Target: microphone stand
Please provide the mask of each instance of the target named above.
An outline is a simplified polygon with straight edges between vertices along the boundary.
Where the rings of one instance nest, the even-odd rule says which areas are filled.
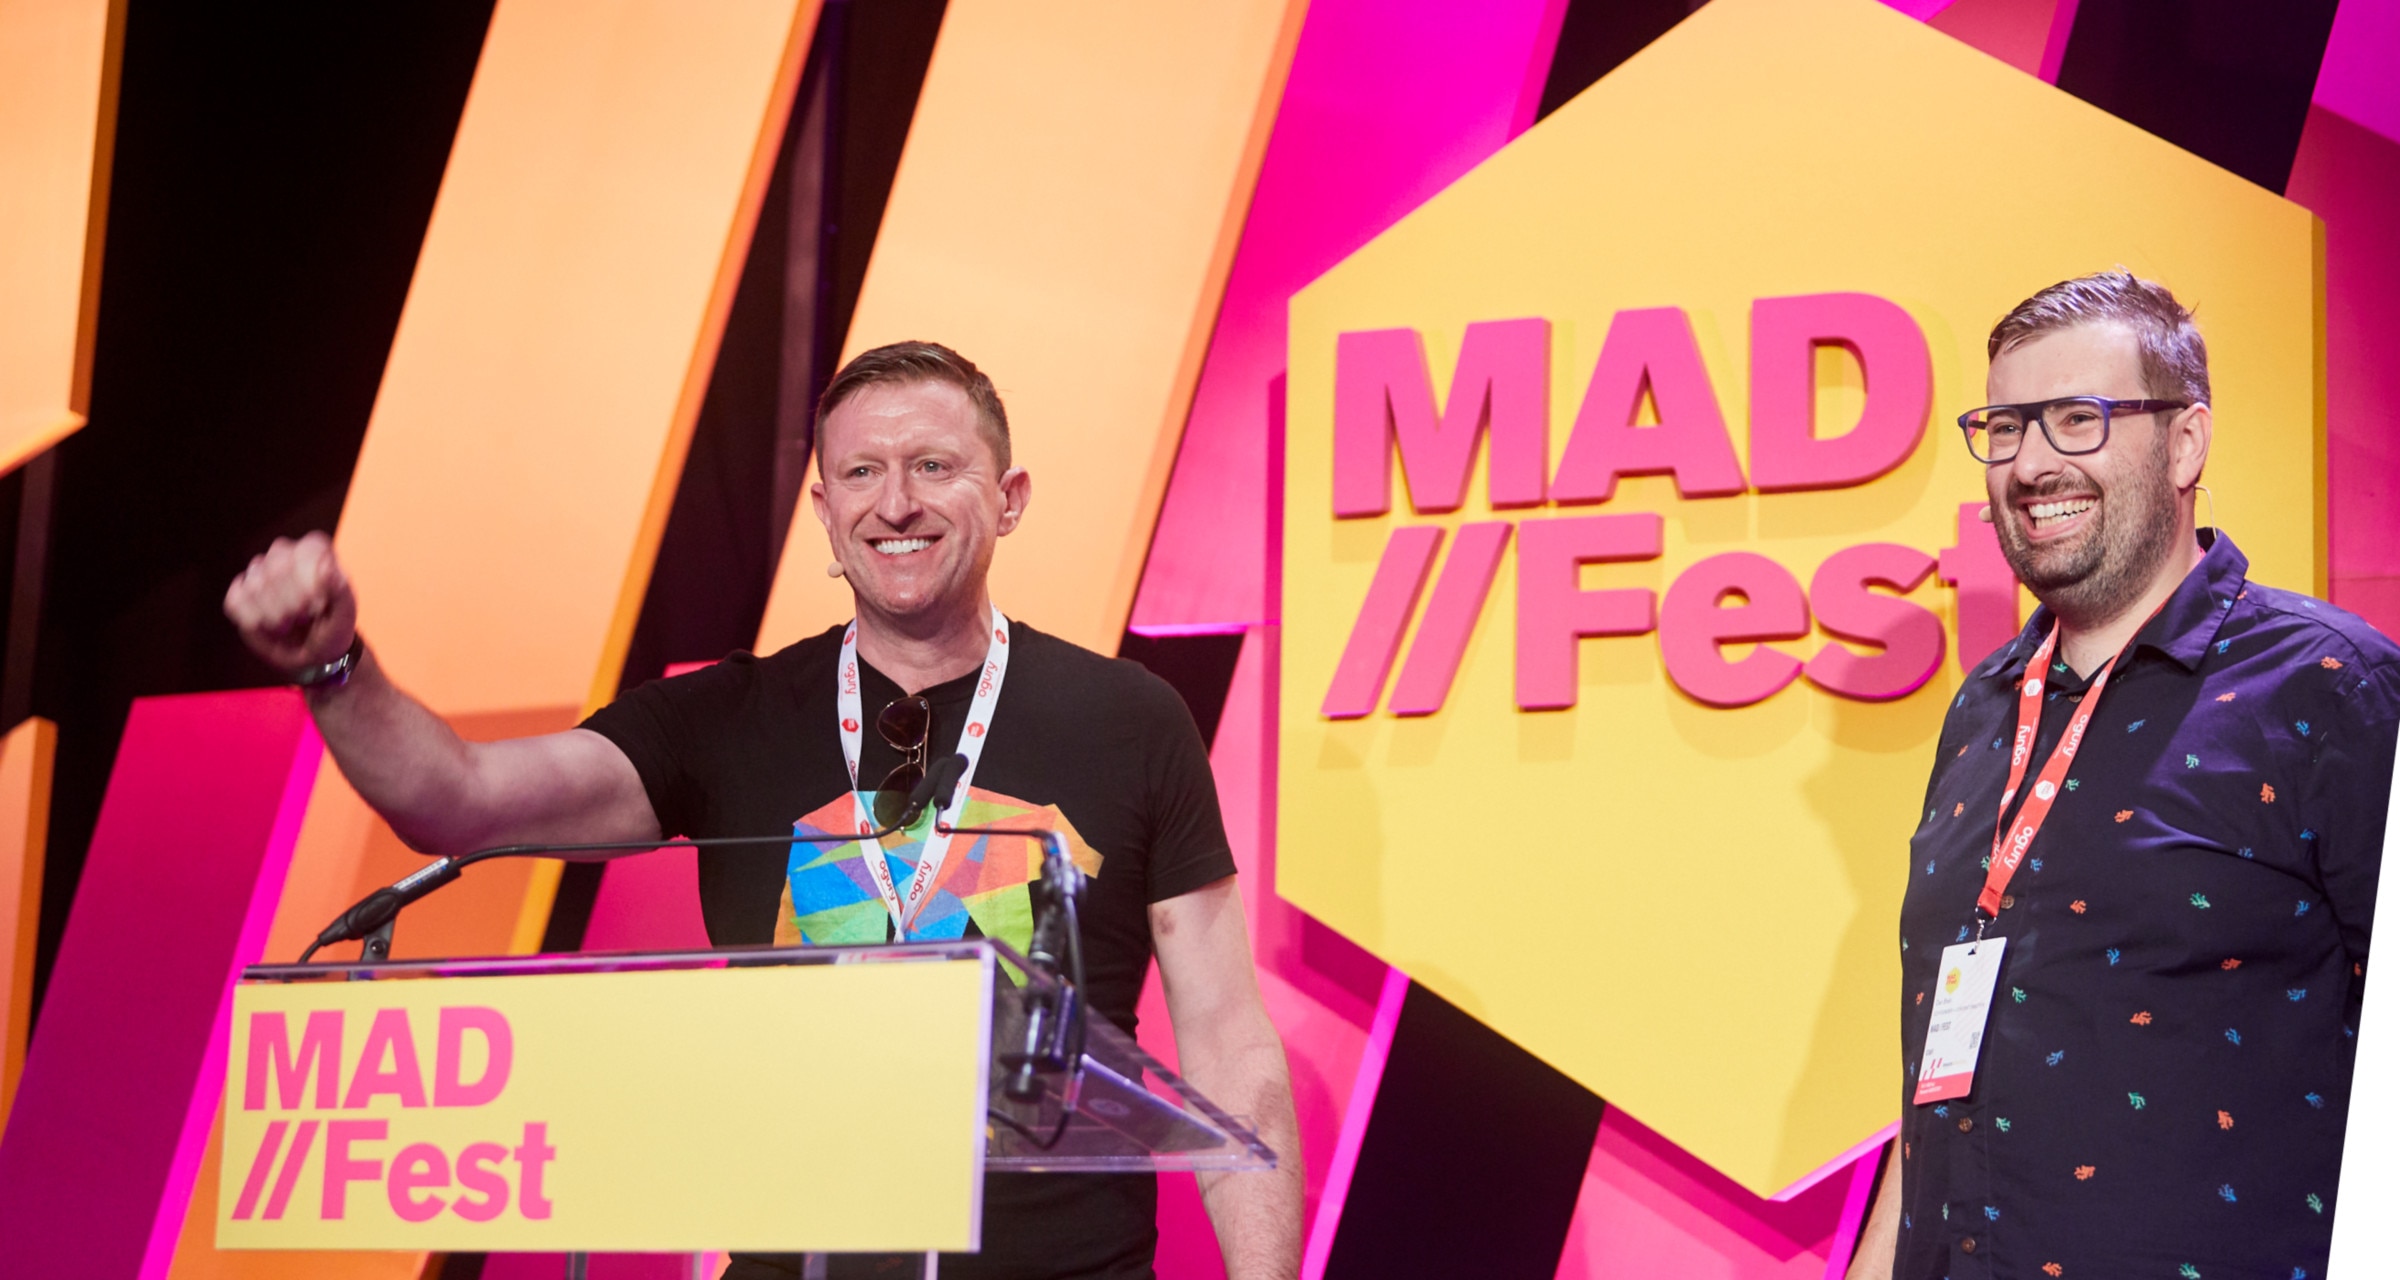
[[[465,867],[499,857],[593,854],[607,855],[599,860],[669,848],[712,848],[794,843],[829,845],[875,842],[914,824],[931,806],[937,813],[946,806],[964,768],[964,757],[952,756],[935,763],[915,788],[897,819],[890,825],[856,835],[803,835],[789,832],[775,835],[562,844],[519,844],[493,847],[441,858],[359,901],[331,922],[298,958],[306,964],[322,946],[363,938],[362,963],[386,962],[397,917],[402,908],[458,879]]]
[[[1039,840],[1043,857],[1041,879],[1029,889],[1035,920],[1026,960],[1056,981],[1046,986],[1028,983],[1023,997],[1025,1028],[1022,1049],[998,1053],[998,1062],[1012,1071],[1003,1091],[1016,1102],[1036,1102],[1043,1093],[1042,1076],[1064,1073],[1069,1077],[1062,1094],[1059,1125],[1048,1140],[1033,1139],[1045,1149],[1056,1143],[1074,1112],[1086,1042],[1085,974],[1078,909],[1089,880],[1071,860],[1062,834],[1052,830],[987,827],[955,827],[940,823],[936,828],[943,833],[1010,837]]]

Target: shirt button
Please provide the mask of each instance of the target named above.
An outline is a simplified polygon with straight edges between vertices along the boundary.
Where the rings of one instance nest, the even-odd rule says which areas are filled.
[[[1958,1130],[1963,1133],[1970,1132],[1973,1128],[1973,1122],[1971,1118],[1967,1117],[1961,1117],[1958,1123]]]
[[[2013,895],[2004,895],[2001,903],[2003,910],[2013,908],[2016,902]]]
[[[1972,1237],[1966,1237],[1961,1242],[1960,1248],[1964,1252],[1971,1254],[1977,1249],[1976,1240]]]

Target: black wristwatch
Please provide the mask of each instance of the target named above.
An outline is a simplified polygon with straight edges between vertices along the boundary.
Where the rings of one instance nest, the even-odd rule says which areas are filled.
[[[304,668],[292,675],[293,683],[303,689],[323,687],[340,687],[346,683],[363,658],[364,650],[363,634],[354,632],[353,640],[343,654],[333,661]]]

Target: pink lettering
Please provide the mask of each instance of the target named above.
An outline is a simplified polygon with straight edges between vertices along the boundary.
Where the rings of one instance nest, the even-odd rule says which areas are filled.
[[[1993,527],[1977,518],[1981,503],[1959,505],[1956,522],[1958,545],[1940,552],[1939,577],[1957,588],[1957,657],[1961,671],[1966,671],[2011,639],[2022,625],[2018,615],[2018,584],[1999,546]]]
[[[1391,708],[1396,715],[1428,715],[1442,707],[1490,590],[1511,530],[1507,521],[1469,523],[1461,526],[1431,596],[1392,695]]]
[[[1905,594],[1915,589],[1935,569],[1935,558],[1915,549],[1886,542],[1846,548],[1825,560],[1812,576],[1808,596],[1818,624],[1835,637],[1878,646],[1881,652],[1861,655],[1839,643],[1827,643],[1803,668],[1809,681],[1837,695],[1868,701],[1889,701],[1911,694],[1929,680],[1943,658],[1945,634],[1939,617],[1911,602],[1871,591],[1877,586]]]
[[[286,1120],[275,1120],[269,1124],[251,1164],[232,1213],[234,1220],[248,1220],[254,1213],[288,1125]]]
[[[523,1142],[511,1152],[519,1167],[519,1208],[522,1215],[529,1220],[547,1219],[551,1216],[552,1202],[544,1196],[544,1166],[557,1155],[556,1149],[546,1143],[546,1123],[530,1122],[524,1126]]]
[[[1730,708],[1758,703],[1789,685],[1803,669],[1800,660],[1761,644],[1739,661],[1726,661],[1721,646],[1728,643],[1800,638],[1809,633],[1809,607],[1796,580],[1779,564],[1751,552],[1731,552],[1701,560],[1680,574],[1666,594],[1659,622],[1660,647],[1666,671],[1679,689],[1704,704]],[[1729,605],[1724,602],[1736,596],[1742,602]]]
[[[1745,482],[1687,317],[1680,308],[1619,311],[1614,317],[1548,495],[1553,502],[1594,503],[1610,500],[1620,476],[1670,474],[1683,498],[1727,496],[1743,493]],[[1658,414],[1655,426],[1635,426],[1645,393]]]
[[[1859,485],[1892,471],[1914,453],[1927,427],[1931,402],[1930,354],[1921,331],[1903,307],[1862,292],[1756,299],[1751,311],[1750,472],[1752,485],[1761,492],[1825,489]],[[1868,390],[1860,421],[1839,436],[1820,436],[1816,420],[1816,351],[1826,346],[1841,347],[1857,360]]]
[[[504,1015],[494,1008],[469,1006],[441,1008],[439,1015],[433,1102],[438,1107],[470,1107],[486,1105],[497,1098],[505,1088],[513,1065],[513,1033]],[[486,1047],[483,1074],[470,1084],[463,1079],[464,1040],[469,1031],[480,1034]]]
[[[1390,510],[1390,450],[1396,444],[1412,507],[1421,514],[1455,510],[1463,503],[1477,443],[1489,432],[1489,500],[1494,507],[1537,505],[1543,500],[1548,448],[1548,320],[1523,319],[1470,324],[1466,329],[1447,402],[1437,419],[1422,338],[1413,328],[1340,333],[1336,346],[1333,507],[1337,518],[1383,515]]]
[[[496,1142],[477,1142],[462,1149],[456,1162],[457,1181],[464,1190],[477,1193],[477,1199],[461,1194],[450,1207],[458,1216],[472,1222],[487,1222],[496,1218],[507,1208],[509,1191],[506,1179],[495,1167],[508,1155],[507,1148]]]
[[[1653,512],[1525,520],[1518,535],[1515,697],[1520,709],[1531,710],[1572,707],[1577,700],[1578,641],[1586,637],[1648,634],[1655,626],[1655,596],[1646,588],[1584,590],[1580,583],[1580,567],[1589,563],[1654,559],[1663,548],[1663,519]]]
[[[449,1187],[450,1175],[447,1158],[439,1148],[429,1143],[416,1143],[403,1148],[394,1156],[386,1186],[387,1200],[394,1214],[404,1221],[413,1223],[427,1221],[438,1215],[447,1204],[441,1196],[429,1194],[420,1198],[414,1193]]]
[[[278,1109],[293,1110],[306,1105],[304,1096],[310,1071],[316,1072],[316,1107],[329,1109],[334,1105],[343,1035],[343,1013],[338,1010],[319,1010],[308,1013],[297,1055],[291,1047],[287,1017],[282,1011],[252,1013],[246,1059],[243,1109],[252,1111],[265,1109],[268,1071],[272,1064]]]
[[[262,1215],[266,1220],[280,1220],[288,1206],[297,1184],[298,1178],[312,1147],[320,1122],[314,1118],[299,1122],[290,1150],[272,1188]]]
[[[346,1216],[346,1188],[353,1181],[375,1181],[382,1176],[382,1163],[376,1159],[358,1159],[351,1156],[351,1143],[384,1140],[388,1133],[388,1121],[377,1119],[332,1120],[326,1125],[327,1141],[320,1218],[326,1220],[339,1220]],[[269,1217],[279,1216],[271,1211]]]
[[[1444,531],[1435,526],[1405,526],[1392,531],[1321,707],[1322,715],[1338,720],[1371,715],[1380,699],[1405,627],[1414,611]]]
[[[343,1103],[343,1109],[364,1109],[376,1095],[389,1094],[399,1097],[402,1107],[419,1108],[427,1105],[422,1074],[406,1009],[392,1008],[377,1011]],[[387,1057],[392,1061],[389,1069],[384,1065]]]

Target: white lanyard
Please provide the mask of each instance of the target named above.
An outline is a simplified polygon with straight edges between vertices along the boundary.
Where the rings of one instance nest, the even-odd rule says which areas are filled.
[[[956,751],[966,758],[966,766],[934,829],[926,834],[915,871],[903,896],[894,885],[884,851],[877,842],[860,841],[868,871],[895,924],[895,936],[903,941],[933,889],[953,838],[938,828],[955,824],[963,808],[986,740],[1007,667],[1009,626],[995,606],[992,613],[992,637]],[[860,763],[863,719],[857,651],[857,629],[855,619],[844,632],[837,670],[837,705],[842,742],[850,780],[857,830],[862,834],[876,829],[871,802],[860,789]],[[929,741],[927,768],[932,764]]]

